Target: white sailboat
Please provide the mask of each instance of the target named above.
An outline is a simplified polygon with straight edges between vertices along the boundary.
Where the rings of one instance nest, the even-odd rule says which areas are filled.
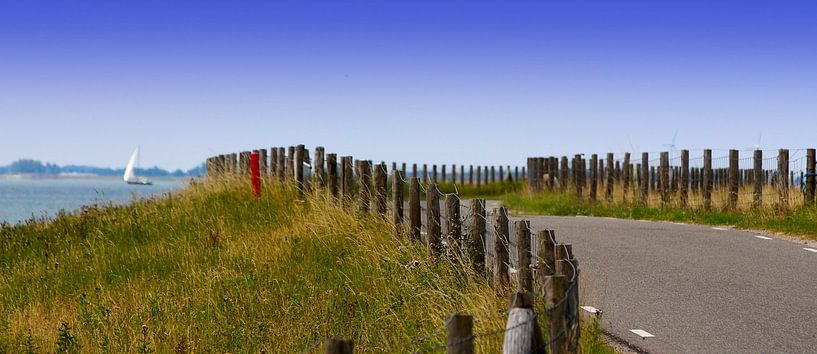
[[[130,158],[124,173],[123,177],[124,181],[128,184],[137,185],[152,185],[151,181],[143,177],[139,177],[135,175],[135,170],[139,163],[139,156],[140,150],[138,146],[136,147]]]

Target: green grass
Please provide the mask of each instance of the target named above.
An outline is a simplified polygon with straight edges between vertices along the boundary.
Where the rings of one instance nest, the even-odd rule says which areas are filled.
[[[787,211],[777,211],[767,208],[756,210],[749,209],[738,211],[715,210],[707,211],[701,208],[683,208],[675,206],[653,208],[643,207],[628,203],[592,203],[586,200],[580,200],[571,194],[543,193],[532,196],[526,192],[512,192],[501,197],[506,207],[511,209],[529,213],[563,216],[574,215],[601,216],[628,219],[661,220],[711,225],[727,225],[743,229],[763,230],[804,237],[810,239],[817,239],[817,209],[799,206]]]
[[[393,226],[374,217],[350,212],[324,197],[311,196],[302,201],[292,187],[265,188],[262,197],[255,201],[244,183],[195,183],[171,197],[137,201],[127,206],[91,206],[76,214],[61,214],[54,221],[33,220],[23,225],[0,227],[0,352],[259,352],[296,352],[311,348],[317,353],[320,340],[334,335],[354,339],[356,352],[408,352],[443,342],[445,333],[439,330],[449,314],[460,311],[475,315],[475,333],[504,328],[507,299],[495,294],[484,277],[448,261],[427,262],[424,247],[395,237]],[[502,335],[480,338],[476,345],[480,352],[496,352],[501,345]],[[436,333],[420,343],[406,344],[410,339]]]

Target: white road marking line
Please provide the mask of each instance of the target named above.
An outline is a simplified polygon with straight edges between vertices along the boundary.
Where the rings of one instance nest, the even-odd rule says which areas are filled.
[[[812,252],[817,253],[817,249],[809,248],[802,248],[805,250]]]
[[[765,240],[770,240],[773,238],[769,237],[768,237],[760,235],[755,235],[754,237]]]
[[[583,215],[577,215],[574,217],[581,218],[586,218],[589,216]]]
[[[727,228],[717,227],[712,227],[712,229],[717,230],[724,231],[728,230]]]
[[[581,307],[583,310],[592,314],[595,314],[599,312],[600,311],[596,308],[592,306],[581,306]]]
[[[641,329],[630,329],[631,332],[643,338],[648,338],[653,337],[655,336],[649,333]]]

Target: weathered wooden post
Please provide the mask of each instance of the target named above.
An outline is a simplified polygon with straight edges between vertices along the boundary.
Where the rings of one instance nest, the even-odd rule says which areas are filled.
[[[457,173],[456,164],[452,164],[451,167],[451,180],[452,184],[456,184],[457,182]]]
[[[419,177],[413,177],[410,179],[409,190],[409,235],[411,240],[416,241],[421,241],[421,219],[420,196],[420,181]]]
[[[669,201],[669,152],[660,152],[660,173],[659,188],[661,196],[662,202],[662,206],[665,207],[668,205]]]
[[[470,256],[476,271],[482,274],[485,272],[485,254],[486,232],[486,219],[485,200],[476,198],[471,200],[470,205],[470,209],[472,221],[472,225],[469,230],[470,252],[471,252]]]
[[[294,177],[296,181],[296,185],[301,193],[305,192],[306,187],[306,183],[304,173],[305,149],[304,145],[297,145],[295,148],[295,154],[293,163],[294,165]]]
[[[502,165],[500,165],[499,168],[499,180],[500,182],[504,182],[505,181],[504,174],[504,169]],[[537,158],[537,162],[538,164],[538,160]]]
[[[737,207],[739,188],[739,177],[738,173],[739,165],[739,155],[738,150],[733,149],[729,151],[728,183],[729,188],[728,207],[729,210],[735,210]]]
[[[464,185],[465,184],[464,181],[465,176],[464,171],[464,165],[460,165],[460,185]]]
[[[259,157],[259,168],[260,178],[261,180],[265,180],[267,179],[268,169],[268,161],[267,150],[263,148],[257,150]]]
[[[473,165],[469,165],[468,183],[469,185],[473,185],[474,183],[474,169]]]
[[[427,166],[427,164],[423,164],[423,172],[422,170],[423,183],[426,184],[428,183],[429,177]]]
[[[359,211],[362,213],[366,213],[370,211],[370,204],[371,196],[373,195],[371,179],[372,174],[371,163],[367,160],[361,160],[359,163],[360,172],[359,187]]]
[[[438,165],[434,164],[432,166],[432,180],[431,178],[432,183],[438,183],[437,166]]]
[[[353,156],[341,156],[342,172],[342,181],[341,185],[342,195],[345,201],[348,202],[352,200],[354,196],[353,160]]]
[[[241,175],[243,179],[244,177],[245,176],[250,175],[250,162],[251,152],[249,151],[242,151],[239,156],[239,172]]]
[[[461,255],[463,245],[461,241],[462,237],[462,228],[460,216],[460,200],[455,194],[447,194],[445,198],[446,210],[446,241],[448,248],[449,255],[455,257],[455,258]]]
[[[384,218],[388,210],[387,201],[387,168],[385,163],[382,162],[375,166],[374,181],[375,203],[375,211],[379,217]]]
[[[502,353],[509,354],[546,354],[546,344],[542,336],[541,330],[538,325],[537,316],[534,310],[533,301],[529,296],[521,292],[517,292],[512,296],[510,308],[504,336]]]
[[[315,157],[313,165],[313,179],[314,183],[317,187],[321,189],[325,187],[324,172],[324,167],[325,151],[324,147],[319,146],[315,148]]]
[[[418,171],[417,164],[415,163],[413,164],[412,165],[412,178],[418,178]]]
[[[402,236],[403,228],[403,220],[404,216],[403,207],[404,200],[403,195],[403,173],[400,171],[394,171],[392,178],[392,220],[395,227],[397,237]]]
[[[494,183],[496,180],[495,170],[495,166],[491,165],[493,166],[490,166],[490,183]]]
[[[279,147],[278,150],[277,174],[279,181],[283,181],[286,179],[287,169],[287,165],[288,159],[286,155],[286,149],[283,147]]]
[[[549,169],[548,183],[547,187],[549,192],[553,192],[555,185],[557,176],[559,171],[557,158],[552,156],[548,158],[550,166]]]
[[[567,290],[565,294],[567,301],[565,301],[565,329],[564,334],[567,338],[569,348],[569,352],[576,353],[578,346],[578,334],[579,330],[578,315],[579,276],[578,267],[578,261],[575,259],[562,259],[556,261],[556,274],[565,276]]]
[[[607,153],[607,159],[606,164],[607,172],[606,193],[605,197],[607,202],[613,202],[614,182],[614,177],[615,173],[614,166],[614,153]]]
[[[516,256],[517,262],[516,266],[517,284],[517,291],[521,292],[529,296],[533,297],[532,275],[530,266],[531,264],[531,236],[529,224],[528,220],[521,220],[519,221],[515,221],[516,237]]]
[[[778,156],[778,177],[779,209],[788,209],[789,201],[789,153],[788,149],[780,149]]]
[[[446,323],[446,332],[447,354],[474,354],[473,322],[472,316],[463,314],[453,314]]]
[[[338,338],[331,338],[326,341],[325,348],[325,354],[353,354],[353,348],[354,348],[352,340],[346,340]]]
[[[408,165],[404,162],[401,166],[401,172],[404,179],[405,179],[407,175],[406,174],[407,170],[406,166]]]
[[[294,166],[295,160],[294,162],[295,154],[295,146],[289,146],[287,149],[287,157],[286,174],[286,178],[290,179],[294,179],[295,177]]]
[[[567,284],[567,278],[563,275],[555,275],[545,277],[545,307],[551,310],[547,317],[548,321],[548,343],[550,343],[550,353],[568,353],[569,344],[565,319],[567,312],[567,301],[561,301],[566,296]]]
[[[560,193],[564,194],[567,190],[568,186],[567,187],[568,181],[568,160],[566,156],[562,156],[560,159],[560,168],[559,179],[558,184],[559,182]]]
[[[494,263],[493,282],[494,288],[497,292],[502,293],[508,289],[509,281],[508,267],[509,259],[508,247],[509,241],[509,222],[506,208],[502,207],[493,211],[494,217],[494,246],[493,244],[495,258]]]
[[[589,197],[590,201],[595,202],[597,199],[598,174],[598,154],[592,154],[590,161],[590,188]]]
[[[269,179],[271,179],[277,176],[278,172],[277,173],[278,167],[278,149],[274,147],[271,147],[269,153],[270,157],[269,158],[270,162],[269,169]]]
[[[337,154],[331,153],[327,155],[327,168],[328,188],[331,196],[338,197],[338,185]]]
[[[443,164],[441,168],[441,181],[443,184],[447,183],[447,179],[446,177],[447,171],[446,164]]]
[[[815,189],[817,189],[817,179],[814,175],[815,171],[814,149],[806,149],[806,198],[805,205],[815,205],[814,197],[815,193]]]
[[[689,150],[681,150],[681,161],[680,182],[680,201],[682,207],[687,207],[688,203],[689,185]]]
[[[429,258],[435,259],[438,258],[442,249],[441,244],[441,218],[439,198],[440,194],[436,184],[430,184],[426,190],[426,195],[427,223],[426,228],[427,236],[427,251]]]
[[[703,181],[702,179],[703,187],[702,191],[703,193],[703,199],[704,209],[708,211],[711,210],[711,196],[713,185],[712,157],[710,148],[703,151]]]

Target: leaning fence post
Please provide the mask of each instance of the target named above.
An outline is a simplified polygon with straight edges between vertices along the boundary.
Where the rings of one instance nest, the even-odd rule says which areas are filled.
[[[394,171],[392,177],[392,201],[393,205],[392,209],[393,223],[395,227],[396,237],[401,237],[403,230],[403,215],[404,217],[403,208],[403,173],[400,171]]]
[[[512,297],[504,338],[502,352],[506,354],[513,354],[546,353],[545,345],[533,306],[533,302],[526,293],[517,292]]]
[[[493,211],[494,217],[494,245],[490,246],[494,248],[494,261],[493,284],[496,291],[502,293],[508,288],[509,282],[508,266],[509,260],[508,246],[509,240],[509,222],[506,208],[502,207]]]
[[[449,256],[453,257],[457,257],[461,256],[462,247],[461,240],[460,202],[459,198],[453,194],[447,194],[445,198],[446,210],[446,241],[448,246]]]
[[[473,322],[473,318],[471,315],[461,314],[453,314],[446,323],[446,344],[448,354],[470,354],[474,353]]]
[[[441,249],[441,221],[439,197],[440,195],[436,184],[429,184],[426,190],[426,195],[427,223],[426,227],[427,237],[427,251],[429,258],[435,259],[439,256]]]
[[[471,200],[470,206],[472,225],[469,232],[471,259],[476,271],[480,274],[484,274],[485,268],[486,217],[485,200],[476,198]]]
[[[319,146],[315,148],[315,157],[313,167],[313,179],[317,188],[315,189],[320,189],[324,188],[325,184],[324,177],[324,167],[325,151],[324,147]]]
[[[567,301],[561,301],[565,298],[567,287],[567,278],[563,275],[555,275],[545,277],[545,307],[548,314],[548,341],[550,349],[550,353],[568,353],[568,338],[565,317],[567,305]]]
[[[578,290],[579,282],[578,261],[574,259],[564,259],[556,261],[556,274],[564,275],[567,289],[565,293],[566,298],[565,305],[565,329],[564,334],[567,338],[569,348],[571,353],[576,351],[574,349],[578,347],[578,332],[579,328],[578,303]]]
[[[409,227],[410,225],[409,233],[410,239],[414,241],[421,241],[421,220],[420,197],[420,177],[412,177],[410,181],[409,190]]]
[[[353,340],[346,340],[338,338],[332,338],[327,341],[325,347],[325,354],[353,354]]]

